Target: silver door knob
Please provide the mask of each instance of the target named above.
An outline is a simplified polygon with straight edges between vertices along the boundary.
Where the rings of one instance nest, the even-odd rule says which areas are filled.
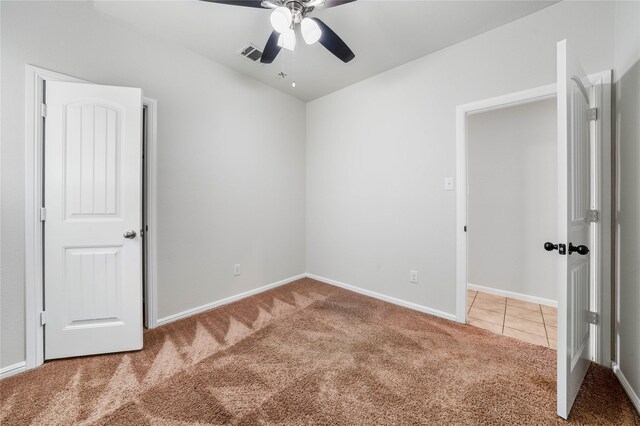
[[[134,239],[136,236],[137,235],[135,231],[133,230],[128,230],[130,231],[126,231],[123,235],[124,238],[130,239]]]

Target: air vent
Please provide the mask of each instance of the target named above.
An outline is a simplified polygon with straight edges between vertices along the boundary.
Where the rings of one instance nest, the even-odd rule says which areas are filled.
[[[249,44],[244,47],[238,52],[239,54],[252,62],[256,62],[260,59],[262,55],[262,51],[258,50],[254,45],[250,44]]]

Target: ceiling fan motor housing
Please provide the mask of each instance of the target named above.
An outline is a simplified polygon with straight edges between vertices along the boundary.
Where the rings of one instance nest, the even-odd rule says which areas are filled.
[[[286,1],[285,6],[291,11],[292,15],[292,20],[294,24],[300,23],[305,16],[313,10],[313,7],[306,7],[303,1],[295,0]]]

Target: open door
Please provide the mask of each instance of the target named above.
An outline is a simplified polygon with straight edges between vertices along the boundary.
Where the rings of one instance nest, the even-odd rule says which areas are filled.
[[[590,306],[590,259],[588,246],[590,234],[590,224],[588,217],[591,204],[591,169],[590,152],[591,148],[590,125],[590,84],[564,40],[557,44],[558,177],[559,241],[556,247],[560,256],[560,267],[558,283],[558,338],[557,361],[557,413],[566,420],[590,364],[589,344],[590,338],[589,310]]]
[[[46,86],[45,148],[44,180],[46,218],[44,224],[45,359],[142,349],[143,344],[142,305],[142,256],[140,236],[141,222],[141,155],[142,93],[140,89],[47,81]]]

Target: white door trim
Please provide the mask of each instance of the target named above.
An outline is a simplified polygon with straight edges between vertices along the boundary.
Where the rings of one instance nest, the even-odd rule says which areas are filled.
[[[593,233],[600,241],[592,240],[592,258],[595,264],[592,285],[592,309],[600,313],[600,322],[593,334],[591,353],[595,362],[609,366],[611,356],[611,251],[606,249],[611,246],[611,220],[611,135],[611,70],[588,76],[594,86],[594,100],[599,109],[599,118],[595,123],[596,154],[594,158],[597,171],[596,182],[592,185],[599,207],[600,218]],[[467,116],[478,113],[524,104],[554,97],[557,92],[556,84],[543,86],[458,106],[456,112],[456,125],[457,139],[456,154],[457,176],[456,189],[457,193],[456,266],[456,322],[466,323],[467,286],[468,282],[467,265],[467,241],[465,228],[467,221]]]
[[[592,224],[591,243],[595,250],[591,255],[594,261],[591,267],[591,274],[597,278],[591,281],[591,310],[600,314],[599,325],[595,326],[592,334],[591,349],[592,359],[599,364],[609,367],[612,359],[612,339],[611,335],[613,306],[612,293],[612,223],[612,167],[611,116],[612,70],[588,75],[593,88],[592,99],[592,107],[598,107],[598,120],[592,122],[595,151],[591,157],[594,162],[595,174],[594,179],[591,184],[593,206],[599,213],[599,221]]]
[[[44,301],[43,284],[43,228],[40,216],[40,209],[43,203],[43,152],[44,122],[41,113],[41,105],[44,99],[44,87],[46,81],[60,81],[90,83],[85,80],[26,64],[25,69],[25,340],[26,370],[34,368],[44,363],[44,335],[40,317]],[[151,152],[149,157],[148,196],[149,219],[154,219],[150,226],[156,228],[157,208],[156,166],[157,146],[157,101],[144,97],[143,104],[148,107],[151,129],[148,136],[148,145]],[[148,290],[146,303],[153,315],[150,327],[155,325],[155,315],[157,311],[156,288],[156,229],[149,233],[149,276],[154,278],[148,282],[152,289]]]
[[[146,135],[145,159],[146,165],[146,192],[147,220],[148,230],[144,230],[144,238],[146,242],[147,253],[145,261],[146,263],[145,292],[146,316],[145,321],[147,328],[157,328],[157,232],[158,228],[157,223],[157,106],[157,100],[151,98],[143,97],[143,106],[147,108]]]

